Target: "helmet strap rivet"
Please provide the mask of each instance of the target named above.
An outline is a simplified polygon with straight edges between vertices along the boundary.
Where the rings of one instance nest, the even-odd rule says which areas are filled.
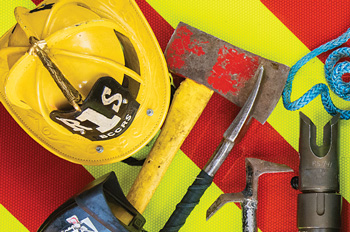
[[[151,116],[155,113],[154,112],[152,109],[148,109],[147,111],[147,115],[150,116]]]
[[[105,149],[101,146],[97,146],[96,149],[96,150],[98,153],[102,153],[104,150]]]

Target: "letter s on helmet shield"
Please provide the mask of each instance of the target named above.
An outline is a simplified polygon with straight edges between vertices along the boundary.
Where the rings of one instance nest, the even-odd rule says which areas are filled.
[[[15,13],[17,24],[0,39],[0,100],[12,116],[30,136],[47,149],[60,157],[79,164],[96,165],[111,163],[125,159],[139,150],[155,136],[163,122],[168,109],[170,98],[170,83],[167,68],[161,50],[151,29],[135,2],[126,0],[46,0],[33,10],[28,10],[22,7],[16,8]]]

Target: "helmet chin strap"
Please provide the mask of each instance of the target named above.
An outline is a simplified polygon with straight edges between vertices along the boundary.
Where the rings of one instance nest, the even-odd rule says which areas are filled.
[[[47,50],[47,44],[45,40],[39,40],[32,36],[29,39],[29,41],[32,46],[29,50],[29,55],[36,55],[41,61],[44,66],[49,72],[60,89],[69,102],[77,111],[81,111],[79,104],[83,103],[82,102],[82,98],[80,94],[70,83],[64,76],[63,74],[51,59],[48,54],[45,50]]]

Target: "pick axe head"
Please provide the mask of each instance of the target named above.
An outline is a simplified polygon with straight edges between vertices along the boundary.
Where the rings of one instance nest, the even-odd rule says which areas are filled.
[[[252,202],[249,207],[253,207],[253,204],[256,210],[257,206],[257,202],[258,180],[262,174],[271,173],[292,172],[293,170],[289,167],[287,165],[274,163],[254,158],[246,158],[245,162],[246,166],[246,185],[245,189],[241,192],[237,193],[230,193],[222,194],[210,207],[207,211],[207,220],[213,215],[224,205],[229,202],[237,202],[243,204],[243,208],[245,203],[246,205],[248,201]]]
[[[170,72],[183,77],[189,78],[208,87],[226,98],[241,108],[246,101],[257,79],[255,73],[260,65],[264,66],[264,76],[259,95],[256,100],[257,103],[252,116],[261,123],[265,122],[278,102],[285,84],[290,67],[267,59],[239,48],[202,31],[188,25],[184,23],[180,22],[170,40],[165,51],[166,58]]]

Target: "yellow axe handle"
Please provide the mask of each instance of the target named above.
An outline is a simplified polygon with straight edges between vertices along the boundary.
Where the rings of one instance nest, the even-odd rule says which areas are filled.
[[[165,122],[162,128],[161,132],[147,158],[142,168],[128,194],[127,198],[132,205],[141,213],[143,213],[155,191],[177,152],[193,127],[204,109],[213,93],[213,91],[202,85],[195,82],[190,79],[185,79],[176,91]]]

